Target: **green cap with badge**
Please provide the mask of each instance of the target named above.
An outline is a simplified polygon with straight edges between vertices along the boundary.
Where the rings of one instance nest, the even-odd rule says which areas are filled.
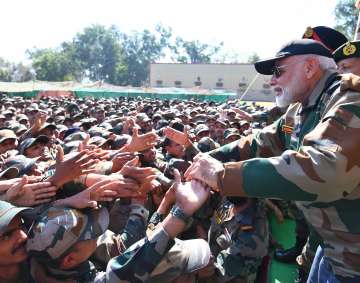
[[[333,55],[334,59],[336,62],[337,63],[342,60],[350,58],[360,58],[360,40],[356,40],[358,41],[351,41],[346,43],[342,45],[333,52]]]

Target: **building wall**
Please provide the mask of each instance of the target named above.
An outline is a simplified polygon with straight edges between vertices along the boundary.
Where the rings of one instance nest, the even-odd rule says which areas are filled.
[[[224,89],[236,91],[240,94],[244,92],[247,87],[255,77],[257,73],[253,65],[254,64],[198,64],[160,63],[150,64],[150,87],[174,87],[191,88],[198,87],[208,89]],[[274,94],[268,84],[270,77],[259,75],[246,96],[247,100],[255,100],[274,101]]]

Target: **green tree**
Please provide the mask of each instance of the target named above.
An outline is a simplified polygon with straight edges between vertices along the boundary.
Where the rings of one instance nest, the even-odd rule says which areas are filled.
[[[72,45],[70,44],[64,48],[81,67],[82,77],[87,78],[94,81],[101,80],[111,83],[122,83],[116,80],[119,78],[117,73],[121,68],[118,67],[122,65],[122,56],[121,47],[119,42],[120,34],[115,26],[108,28],[101,25],[92,25],[92,26],[85,28],[83,32],[77,34],[73,40]]]
[[[2,58],[0,58],[0,81],[10,82],[13,81],[20,82],[32,80],[35,78],[34,70],[29,66],[26,66],[22,63],[15,64],[8,61]]]
[[[13,71],[11,75],[11,79],[12,81],[21,82],[33,80],[35,79],[35,71],[31,66],[27,66],[20,62],[19,64],[14,65]]]
[[[133,32],[130,34],[121,34],[121,38],[120,40],[126,67],[121,69],[127,73],[121,76],[124,80],[124,84],[136,86],[143,85],[147,80],[149,73],[149,65],[159,59],[165,56],[165,51],[169,48],[172,32],[170,28],[158,24],[155,28],[155,34],[146,29],[141,32]]]
[[[0,81],[6,82],[10,82],[11,80],[12,68],[12,64],[8,61],[2,58],[0,58]]]
[[[334,11],[336,24],[335,29],[336,29],[341,32],[345,35],[348,37],[346,38],[352,39],[354,36],[358,16],[359,12],[358,11],[355,7],[355,0],[339,0],[335,8],[335,13]]]
[[[34,69],[36,74],[36,78],[40,80],[53,81],[60,81],[71,80],[75,79],[72,73],[71,67],[72,63],[71,58],[67,54],[62,51],[56,51],[52,49],[35,49],[27,51],[28,55],[32,61],[32,66]]]
[[[198,40],[194,41],[187,41],[177,36],[175,43],[175,45],[172,50],[174,51],[177,56],[176,59],[178,62],[187,63],[211,63],[212,57],[218,53],[221,49],[223,45],[222,42],[217,45],[213,45],[202,43]]]
[[[253,64],[258,61],[260,60],[260,59],[259,55],[255,52],[251,54],[248,58],[247,63]]]

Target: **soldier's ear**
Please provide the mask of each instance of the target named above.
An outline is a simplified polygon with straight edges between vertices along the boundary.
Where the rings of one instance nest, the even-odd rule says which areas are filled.
[[[312,57],[308,58],[307,59],[304,65],[305,75],[307,79],[311,79],[320,69],[320,65],[318,60]]]
[[[69,252],[68,254],[63,257],[59,264],[59,268],[62,270],[67,270],[72,268],[79,264],[77,260],[76,261],[76,256],[74,252]]]

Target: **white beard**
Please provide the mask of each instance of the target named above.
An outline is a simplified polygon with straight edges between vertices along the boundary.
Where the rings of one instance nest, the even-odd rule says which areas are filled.
[[[289,89],[290,88],[282,88],[282,92],[281,94],[276,96],[276,105],[281,108],[287,107],[288,106],[295,101],[294,100],[292,93]]]

